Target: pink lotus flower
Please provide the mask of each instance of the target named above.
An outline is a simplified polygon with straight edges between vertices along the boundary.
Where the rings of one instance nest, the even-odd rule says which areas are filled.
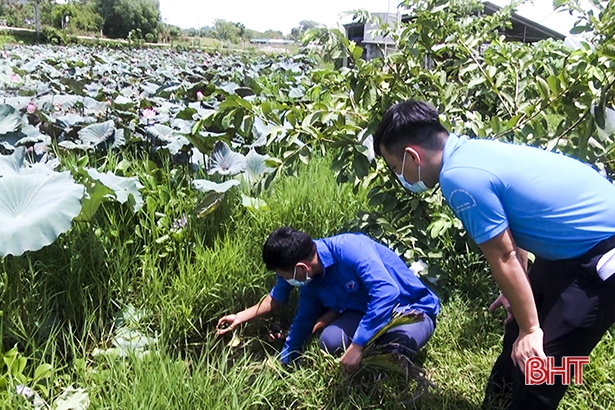
[[[198,101],[202,101],[204,99],[204,95],[201,91],[197,91],[196,96],[196,97]]]
[[[20,79],[19,75],[15,74],[12,74],[10,78],[10,79],[12,82],[16,82],[20,81]]]
[[[26,110],[26,112],[29,114],[33,114],[36,110],[37,109],[36,105],[32,102],[31,102],[27,105]]]
[[[156,114],[156,113],[155,109],[151,108],[147,108],[143,110],[142,117],[145,119],[150,120],[155,118]]]

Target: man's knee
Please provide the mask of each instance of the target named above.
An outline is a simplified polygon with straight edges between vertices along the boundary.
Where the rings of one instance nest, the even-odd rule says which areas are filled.
[[[345,350],[349,342],[348,338],[340,328],[335,326],[327,326],[322,332],[319,341],[319,345],[321,349],[331,354],[339,354]]]

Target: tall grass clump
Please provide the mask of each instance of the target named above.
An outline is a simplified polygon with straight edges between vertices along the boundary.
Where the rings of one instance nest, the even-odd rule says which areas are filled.
[[[205,333],[212,330],[212,325],[221,315],[243,309],[255,303],[269,291],[274,282],[274,275],[266,270],[262,262],[261,250],[265,239],[276,228],[287,224],[305,231],[315,238],[327,236],[343,231],[345,222],[354,219],[359,209],[366,206],[365,193],[353,194],[350,186],[337,184],[329,166],[330,158],[314,158],[309,165],[300,166],[296,176],[285,175],[276,180],[269,193],[262,196],[268,208],[251,211],[240,205],[241,198],[231,193],[222,206],[229,209],[218,211],[230,213],[228,221],[215,237],[213,243],[207,240],[207,232],[199,219],[189,223],[186,235],[192,238],[192,245],[175,249],[173,265],[161,265],[156,254],[147,255],[143,265],[143,275],[148,278],[142,282],[142,292],[152,310],[159,312],[162,332],[172,344],[202,339]]]

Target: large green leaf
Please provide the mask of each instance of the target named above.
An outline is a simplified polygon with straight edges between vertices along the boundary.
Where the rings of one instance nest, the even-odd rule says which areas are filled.
[[[92,124],[80,130],[78,136],[83,143],[93,148],[104,146],[115,148],[120,146],[125,143],[123,136],[123,130],[116,130],[116,129],[113,119],[105,122]]]
[[[69,229],[72,221],[81,211],[81,200],[85,187],[74,182],[69,172],[58,173],[50,172],[49,174],[37,173],[8,175],[0,178],[0,225],[2,229],[2,239],[0,243],[0,256],[13,255],[20,255],[27,251],[34,251],[52,243],[63,233]]]
[[[143,205],[143,200],[139,189],[143,188],[137,177],[119,177],[109,171],[106,173],[101,173],[95,169],[90,168],[86,170],[88,175],[94,180],[98,181],[113,191],[115,199],[122,204],[127,202],[131,205],[133,212],[137,212]]]
[[[21,167],[24,161],[25,155],[25,147],[20,147],[15,150],[12,155],[0,155],[0,178],[9,176],[18,175]]]
[[[216,173],[222,175],[235,175],[243,172],[246,168],[246,157],[239,153],[233,152],[225,142],[221,141],[217,141],[214,146],[211,156],[211,166],[207,173],[212,174]]]
[[[0,104],[0,135],[10,133],[16,131],[22,124],[22,116],[16,109],[9,105],[5,104]]]
[[[244,179],[248,184],[252,185],[256,183],[267,173],[269,173],[275,170],[275,168],[271,168],[267,166],[267,161],[271,157],[268,155],[264,155],[258,154],[253,147],[246,156],[246,166],[245,171],[242,175]]]
[[[104,199],[110,197],[114,198],[113,191],[109,188],[96,180],[94,182],[86,184],[86,193],[82,201],[82,209],[80,214],[76,218],[77,221],[86,222],[91,222]]]
[[[105,122],[92,124],[80,130],[78,134],[80,139],[85,143],[90,145],[95,146],[112,138],[115,132],[115,126],[114,121],[110,120]]]
[[[149,137],[162,140],[166,142],[172,137],[175,131],[170,127],[160,124],[154,124],[156,125],[149,126],[145,128],[145,132]]]
[[[236,180],[230,180],[222,183],[218,183],[211,181],[203,179],[197,179],[192,182],[193,187],[198,190],[205,193],[213,191],[219,193],[223,193],[227,191],[231,188],[240,184],[240,182]]]
[[[224,193],[212,191],[198,204],[195,210],[196,215],[200,218],[203,218],[208,215],[215,211],[220,205],[224,197]]]

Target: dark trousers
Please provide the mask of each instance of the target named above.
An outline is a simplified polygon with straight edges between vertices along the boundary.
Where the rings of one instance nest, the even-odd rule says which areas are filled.
[[[434,323],[428,315],[424,315],[424,320],[419,322],[395,327],[390,330],[379,338],[376,342],[378,344],[384,344],[394,342],[402,346],[405,350],[402,352],[411,356],[417,353],[419,349],[425,345],[434,332]],[[352,342],[352,337],[365,313],[355,311],[346,311],[337,319],[323,330],[319,342],[321,349],[333,354],[342,354]]]
[[[560,366],[562,356],[588,356],[604,334],[615,323],[615,274],[604,281],[596,274],[596,264],[602,255],[615,247],[615,236],[598,244],[587,253],[579,258],[555,261],[550,261],[537,258],[528,275],[534,295],[541,327],[544,333],[544,351],[546,355],[554,357],[555,365]],[[488,409],[509,405],[508,409],[532,410],[537,409],[556,409],[567,388],[557,376],[553,385],[525,385],[525,379],[520,369],[513,365],[511,358],[512,347],[518,335],[518,324],[514,321],[506,325],[502,352],[495,363],[488,381],[483,408]]]

